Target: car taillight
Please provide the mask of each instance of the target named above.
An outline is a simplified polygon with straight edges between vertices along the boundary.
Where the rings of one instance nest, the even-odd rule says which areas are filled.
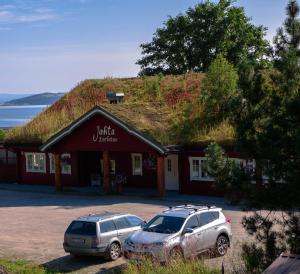
[[[226,216],[225,220],[226,222],[231,223],[231,218],[227,218]]]
[[[92,237],[91,242],[91,247],[93,248],[97,247],[100,243],[99,239],[96,237]]]

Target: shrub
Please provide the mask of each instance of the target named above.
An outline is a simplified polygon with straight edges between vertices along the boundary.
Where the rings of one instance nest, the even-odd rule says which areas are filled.
[[[5,136],[5,131],[1,129],[0,130],[0,141],[4,140]]]

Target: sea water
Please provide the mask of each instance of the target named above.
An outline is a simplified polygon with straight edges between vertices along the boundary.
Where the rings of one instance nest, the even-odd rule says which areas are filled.
[[[25,124],[28,122],[41,112],[48,106],[44,105],[31,105],[29,106],[0,106],[0,128],[9,128]]]

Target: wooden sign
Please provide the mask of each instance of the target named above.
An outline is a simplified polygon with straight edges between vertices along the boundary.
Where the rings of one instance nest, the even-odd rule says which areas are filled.
[[[112,143],[118,142],[118,138],[115,135],[115,129],[113,128],[109,125],[108,126],[106,125],[102,127],[98,125],[96,128],[96,132],[93,134],[92,138],[93,142],[105,143],[114,142]]]

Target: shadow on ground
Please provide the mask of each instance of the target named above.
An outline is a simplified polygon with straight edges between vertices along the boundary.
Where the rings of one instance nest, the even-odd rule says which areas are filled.
[[[67,255],[62,257],[54,259],[42,265],[49,270],[55,272],[60,272],[66,273],[75,272],[79,271],[83,269],[88,270],[86,269],[92,268],[93,273],[120,273],[121,267],[125,265],[125,262],[119,259],[115,262],[110,262],[101,257],[76,256]]]
[[[14,186],[14,188],[20,187],[20,191],[13,189],[10,190],[6,184],[6,189],[1,189],[1,183],[0,186],[0,207],[48,206],[56,206],[60,208],[69,209],[94,206],[109,205],[127,203],[141,203],[165,206],[187,203],[206,205],[214,205],[219,206],[226,210],[240,210],[240,208],[226,204],[223,198],[218,197],[214,197],[178,194],[179,193],[167,193],[166,197],[162,199],[152,196],[147,196],[147,190],[143,189],[133,195],[107,195],[91,196],[86,193],[80,193],[80,195],[73,193],[72,194],[64,193],[60,194],[52,193],[25,192],[21,190],[23,186]],[[41,185],[40,189],[44,189]]]

